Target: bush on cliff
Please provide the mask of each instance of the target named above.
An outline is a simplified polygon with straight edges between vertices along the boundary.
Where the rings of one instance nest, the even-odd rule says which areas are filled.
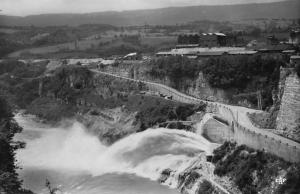
[[[264,189],[270,187],[271,183],[274,182],[278,175],[279,171],[284,169],[287,170],[291,165],[290,163],[286,162],[279,158],[275,156],[268,153],[251,149],[245,146],[235,146],[231,147],[227,141],[224,145],[214,151],[216,155],[213,161],[216,166],[214,173],[220,176],[224,176],[225,175],[231,177],[242,192],[247,194],[258,193]]]
[[[234,149],[235,149],[236,145],[236,143],[234,143],[226,141],[224,144],[223,144],[218,148],[214,150],[212,160],[213,163],[217,163],[219,161],[223,158]]]
[[[15,143],[13,141],[13,136],[21,131],[21,126],[20,128],[13,118],[13,115],[10,108],[7,104],[6,101],[0,98],[0,193],[15,194],[29,194],[33,192],[22,189],[22,181],[18,177],[16,170],[18,168],[15,164],[15,150],[21,147],[21,144]]]
[[[206,180],[202,180],[204,181],[199,185],[199,191],[198,189],[197,194],[206,194],[219,193],[217,192],[216,192],[214,188],[210,182]]]
[[[295,165],[294,165],[291,167],[290,167],[286,177],[286,180],[283,185],[281,185],[277,192],[277,194],[299,194],[300,192],[300,163],[299,163]]]

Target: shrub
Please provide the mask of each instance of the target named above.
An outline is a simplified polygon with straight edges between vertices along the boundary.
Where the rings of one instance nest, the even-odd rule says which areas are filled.
[[[16,145],[12,146],[12,143],[17,144],[13,140],[14,134],[20,132],[22,128],[18,126],[18,125],[13,118],[13,114],[12,114],[11,110],[6,101],[0,98],[0,193],[14,194],[16,193],[21,194],[30,193],[32,192],[22,189],[22,181],[18,177],[16,170],[18,168],[15,164],[15,150],[22,145]]]
[[[213,163],[216,163],[221,160],[224,156],[232,151],[236,146],[236,145],[237,144],[233,143],[227,141],[218,148],[213,151],[213,155],[214,153],[212,160]]]
[[[199,189],[197,192],[199,194],[210,194],[214,193],[214,188],[210,182],[206,180],[202,180],[204,181],[200,184]]]
[[[277,157],[267,153],[261,151],[257,151],[249,148],[243,145],[236,147],[233,149],[227,141],[219,148],[214,151],[215,155],[214,162],[216,166],[214,173],[220,176],[226,175],[231,177],[242,192],[248,194],[257,193],[262,190],[269,187],[271,183],[276,177],[279,171],[283,169],[287,169],[290,164]],[[297,190],[297,186],[294,180],[298,181],[297,180],[294,175],[290,180],[291,187],[295,187]],[[295,171],[291,172],[294,173]]]
[[[291,167],[291,168],[288,172],[286,178],[286,180],[283,185],[281,185],[277,192],[279,194],[296,194],[300,193],[300,183],[299,185],[300,179],[300,163],[299,163],[295,165]]]

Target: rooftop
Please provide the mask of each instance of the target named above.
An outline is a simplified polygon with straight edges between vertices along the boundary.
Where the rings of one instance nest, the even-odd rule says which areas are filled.
[[[296,55],[292,56],[291,55],[290,59],[300,59],[300,56]]]
[[[223,36],[227,36],[223,33],[202,33],[201,35],[205,36],[210,35]]]
[[[134,53],[130,53],[125,56],[124,58],[134,56],[138,55],[137,54],[135,51]]]
[[[244,51],[229,51],[228,54],[235,55],[250,55],[255,54],[259,51],[246,50],[242,50]]]
[[[229,53],[244,54],[254,54],[249,51],[245,51],[247,50],[243,47],[211,47],[213,48],[205,47],[198,47],[194,48],[184,48],[172,49],[171,51],[163,52],[158,52],[157,55],[196,55],[200,56],[217,55],[221,55],[225,53]]]

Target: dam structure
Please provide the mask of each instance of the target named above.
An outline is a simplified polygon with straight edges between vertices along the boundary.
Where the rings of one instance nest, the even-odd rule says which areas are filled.
[[[100,71],[96,69],[92,69],[90,70],[96,74],[100,74],[110,76],[117,78],[145,84],[150,91],[157,92],[165,95],[172,96],[172,100],[184,103],[192,104],[205,103],[207,106],[210,112],[225,120],[228,124],[228,126],[224,125],[224,130],[222,133],[223,138],[227,141],[235,141],[239,145],[245,145],[253,149],[262,150],[275,155],[287,161],[292,162],[300,162],[300,144],[294,141],[278,135],[257,127],[253,125],[248,116],[250,114],[259,111],[257,110],[243,107],[224,104],[223,103],[207,101],[192,97],[180,92],[175,89],[162,84],[129,78],[113,74]]]

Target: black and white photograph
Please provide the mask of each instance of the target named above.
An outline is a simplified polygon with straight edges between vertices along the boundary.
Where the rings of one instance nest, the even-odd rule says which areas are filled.
[[[300,0],[0,0],[0,194],[300,194]]]

